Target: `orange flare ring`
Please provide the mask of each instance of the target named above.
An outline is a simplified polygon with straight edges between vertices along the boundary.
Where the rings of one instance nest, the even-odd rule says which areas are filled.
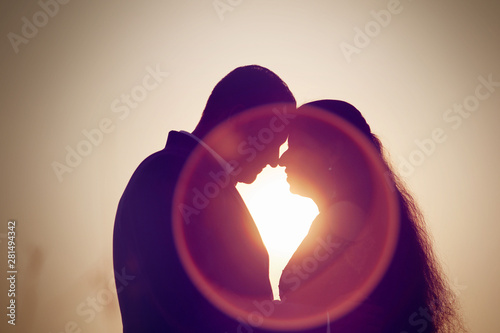
[[[241,300],[214,287],[211,282],[206,279],[191,256],[184,232],[185,223],[177,208],[187,190],[186,185],[200,154],[207,154],[203,147],[198,146],[187,161],[178,183],[173,203],[173,233],[176,247],[183,266],[194,284],[206,298],[222,311],[234,318],[241,323],[241,327],[236,329],[242,331],[242,327],[248,332],[251,326],[280,330],[296,330],[308,328],[324,324],[327,316],[324,310],[302,316],[295,314],[288,316],[275,310],[280,307],[279,303],[267,301]],[[378,178],[373,181],[382,188],[377,189],[385,200],[381,200],[389,210],[385,213],[388,218],[383,225],[386,230],[382,233],[385,237],[379,258],[371,273],[367,275],[364,283],[339,304],[335,303],[327,312],[331,322],[348,313],[352,310],[373,291],[385,273],[392,259],[397,242],[399,227],[399,205],[394,186],[386,177],[388,171],[385,164],[371,142],[357,129],[344,119],[319,109],[308,107],[307,114],[301,113],[301,117],[307,116],[330,125],[336,130],[343,133],[357,145],[369,163],[372,176]],[[269,109],[257,108],[239,115],[235,117],[236,122],[240,124],[247,122],[260,121],[259,117],[269,117]],[[206,137],[210,143],[210,136],[217,137],[217,131],[224,127],[224,123]],[[267,307],[264,312],[262,303]]]

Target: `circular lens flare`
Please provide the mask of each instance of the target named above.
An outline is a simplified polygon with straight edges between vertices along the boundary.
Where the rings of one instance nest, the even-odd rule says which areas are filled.
[[[283,106],[273,106],[243,113],[212,131],[203,141],[221,157],[216,159],[213,153],[200,145],[195,149],[186,163],[179,181],[174,199],[173,228],[176,246],[184,268],[195,285],[215,306],[244,325],[279,330],[301,330],[325,324],[327,316],[331,322],[342,317],[360,305],[374,289],[383,277],[392,259],[399,230],[399,207],[394,185],[388,179],[388,170],[380,155],[369,140],[348,122],[323,110],[311,108],[305,113],[300,113],[300,118],[307,117],[330,127],[350,140],[362,154],[367,164],[373,188],[369,207],[363,212],[363,221],[346,246],[339,244],[334,236],[339,230],[332,229],[333,238],[327,235],[311,240],[311,252],[303,255],[298,263],[295,275],[289,275],[291,292],[279,301],[272,301],[272,294],[266,293],[266,288],[253,288],[261,283],[257,279],[270,281],[260,274],[262,270],[268,274],[268,257],[257,229],[245,207],[233,208],[234,196],[239,197],[234,186],[234,176],[255,165],[262,166],[258,159],[268,145],[281,144],[296,116],[291,109]],[[334,210],[330,216],[334,219],[338,211]],[[254,134],[245,134],[250,127]],[[339,255],[333,253],[342,246]],[[286,281],[287,276],[282,276],[282,280]]]

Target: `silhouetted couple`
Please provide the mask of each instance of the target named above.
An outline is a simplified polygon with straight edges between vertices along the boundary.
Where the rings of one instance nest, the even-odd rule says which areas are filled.
[[[297,108],[295,99],[287,86],[275,73],[256,65],[237,68],[221,80],[212,91],[200,120],[193,132],[171,131],[164,149],[151,155],[140,164],[129,182],[119,203],[114,230],[114,267],[117,279],[124,273],[134,278],[127,286],[117,289],[124,332],[350,332],[437,332],[460,324],[454,311],[453,297],[437,265],[425,232],[424,222],[413,200],[385,162],[381,145],[358,110],[346,102],[330,100],[312,102]],[[280,282],[280,301],[274,301],[269,278],[269,257],[256,226],[235,186],[238,182],[252,183],[265,166],[285,166],[291,192],[314,199],[320,213],[284,270]],[[279,158],[279,148],[288,139],[289,149]]]

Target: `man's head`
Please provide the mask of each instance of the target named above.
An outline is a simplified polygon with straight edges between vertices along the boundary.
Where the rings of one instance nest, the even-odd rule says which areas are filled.
[[[287,122],[286,113],[296,108],[296,101],[286,84],[273,72],[263,67],[255,65],[250,65],[237,68],[224,77],[214,88],[208,100],[200,121],[194,132],[198,137],[205,138],[210,132],[217,132],[224,133],[224,135],[214,133],[210,135],[217,137],[217,142],[211,140],[210,145],[222,156],[237,162],[242,171],[235,177],[236,181],[251,183],[264,167],[269,164],[273,167],[277,165],[280,145],[286,140],[286,133],[282,117]]]
[[[274,73],[268,69],[257,65],[250,65],[236,68],[224,77],[214,88],[208,100],[198,125],[195,131],[199,137],[203,137],[214,128],[234,116],[246,110],[262,105],[278,103],[287,103],[296,104],[295,98],[284,81]]]

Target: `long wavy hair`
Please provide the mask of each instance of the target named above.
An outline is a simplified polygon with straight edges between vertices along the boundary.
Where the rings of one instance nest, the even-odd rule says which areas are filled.
[[[400,207],[400,232],[395,254],[385,276],[370,297],[377,302],[387,307],[387,320],[390,333],[394,330],[401,331],[408,330],[412,314],[425,312],[430,318],[420,327],[419,332],[467,332],[459,311],[459,306],[457,298],[445,276],[433,250],[431,239],[426,229],[425,220],[416,202],[402,180],[396,174],[391,167],[388,156],[377,136],[371,132],[370,127],[360,112],[352,105],[343,101],[335,100],[320,100],[306,104],[302,107],[309,107],[318,108],[343,118],[360,130],[371,142],[386,165],[389,173],[389,177],[395,187]],[[391,303],[387,298],[398,299]]]

